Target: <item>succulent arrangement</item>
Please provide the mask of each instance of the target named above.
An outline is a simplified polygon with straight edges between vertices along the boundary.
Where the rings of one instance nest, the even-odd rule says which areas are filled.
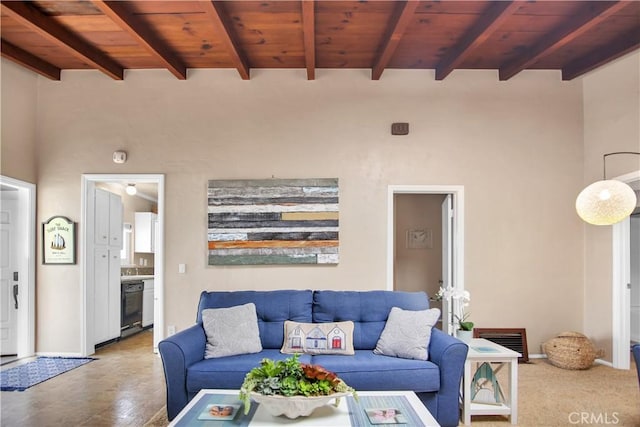
[[[300,355],[296,354],[284,360],[275,361],[267,358],[263,359],[258,367],[252,369],[246,376],[240,390],[239,398],[243,402],[245,415],[249,412],[251,401],[250,393],[255,392],[265,395],[298,396],[323,396],[345,392],[351,393],[357,399],[356,391],[349,386],[334,373],[327,370],[321,366],[301,363],[298,359]]]

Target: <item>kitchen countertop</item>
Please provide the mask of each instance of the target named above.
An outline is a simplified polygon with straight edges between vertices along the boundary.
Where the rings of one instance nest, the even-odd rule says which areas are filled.
[[[128,276],[121,276],[121,282],[128,281],[145,280],[154,278],[154,275],[130,275]]]

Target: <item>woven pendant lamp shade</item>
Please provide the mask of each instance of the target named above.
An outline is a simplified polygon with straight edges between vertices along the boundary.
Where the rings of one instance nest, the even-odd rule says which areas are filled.
[[[630,215],[636,207],[636,195],[632,188],[620,181],[614,180],[602,180],[594,183],[585,188],[578,196],[576,200],[576,210],[579,216],[586,222],[595,225],[610,225],[621,221]]]

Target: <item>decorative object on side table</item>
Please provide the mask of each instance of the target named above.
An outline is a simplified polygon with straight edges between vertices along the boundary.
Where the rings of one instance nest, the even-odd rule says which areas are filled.
[[[456,332],[457,338],[468,344],[473,337],[474,322],[468,320],[470,313],[464,309],[469,306],[470,298],[470,293],[465,290],[459,290],[449,286],[445,288],[441,286],[435,296],[436,300],[440,301],[444,299],[458,301],[454,306],[455,311],[453,315],[458,325]]]
[[[357,399],[357,392],[334,374],[320,366],[300,363],[298,359],[299,355],[295,355],[284,360],[276,361],[264,358],[259,366],[253,369],[247,374],[241,388],[239,398],[243,402],[245,415],[249,412],[252,399],[265,406],[269,413],[274,416],[284,415],[289,418],[295,418],[309,415],[316,409],[327,404],[334,399],[337,407],[340,398],[351,394]]]

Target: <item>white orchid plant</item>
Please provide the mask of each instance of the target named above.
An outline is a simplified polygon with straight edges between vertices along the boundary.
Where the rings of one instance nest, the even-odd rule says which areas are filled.
[[[458,303],[454,306],[457,312],[458,313],[454,313],[454,317],[458,323],[460,330],[473,331],[474,323],[468,320],[470,313],[466,311],[466,307],[468,307],[470,302],[470,293],[465,290],[459,290],[449,286],[445,288],[441,286],[435,296],[435,300],[456,300]]]

